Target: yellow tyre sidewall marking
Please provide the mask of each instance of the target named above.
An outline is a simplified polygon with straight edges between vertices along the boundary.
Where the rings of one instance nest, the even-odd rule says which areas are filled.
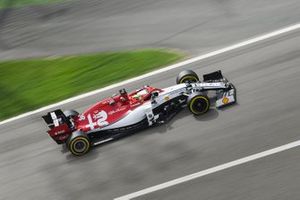
[[[192,112],[192,113],[197,114],[202,114],[208,111],[209,107],[209,102],[207,98],[203,96],[197,96],[192,99],[190,104],[189,107]],[[198,99],[202,99],[205,100],[205,103],[206,101],[207,105],[204,111],[203,112],[199,112],[195,111],[192,107],[195,101],[196,100]]]
[[[77,156],[85,154],[90,148],[90,144],[87,138],[79,136],[72,140],[69,146],[69,148],[72,154],[77,155]],[[78,141],[81,140],[86,144],[86,147],[84,151],[82,152],[76,152],[74,149],[74,143]]]
[[[180,83],[184,83],[184,80],[188,79],[192,79],[196,81],[198,81],[198,79],[194,76],[190,75],[186,75],[188,76],[183,76],[185,77],[181,78]]]

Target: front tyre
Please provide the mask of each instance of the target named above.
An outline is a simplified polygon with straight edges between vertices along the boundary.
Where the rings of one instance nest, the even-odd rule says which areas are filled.
[[[181,71],[178,75],[176,79],[176,83],[178,84],[187,83],[199,82],[199,78],[197,74],[194,71],[190,70],[183,70],[185,71]]]
[[[89,138],[82,132],[80,131],[76,131],[74,132],[73,132],[69,139],[68,138],[67,145],[69,150],[73,155],[77,156],[81,156],[85,154],[90,150],[91,146]]]
[[[200,115],[204,114],[208,111],[210,107],[210,103],[209,98],[205,95],[199,94],[198,94],[191,96],[188,100],[188,107],[191,113],[193,113],[195,115]]]

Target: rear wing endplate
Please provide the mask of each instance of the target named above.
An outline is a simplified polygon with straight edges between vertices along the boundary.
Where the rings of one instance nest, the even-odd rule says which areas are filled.
[[[62,111],[63,110],[57,109],[59,110],[55,110],[47,113],[47,115],[42,116],[42,117],[49,127],[50,128],[57,127],[61,125],[61,124],[65,124],[65,123],[69,125],[69,121]]]

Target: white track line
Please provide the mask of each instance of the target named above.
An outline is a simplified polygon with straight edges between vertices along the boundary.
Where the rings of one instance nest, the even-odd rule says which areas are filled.
[[[151,187],[120,197],[113,199],[115,200],[130,200],[144,195],[170,187],[199,178],[208,175],[236,166],[252,161],[265,157],[293,148],[300,146],[300,140],[293,142],[268,150],[255,154],[236,160],[223,164],[195,173],[176,179],[167,182]]]
[[[177,68],[211,57],[227,52],[246,46],[252,44],[283,34],[293,31],[300,28],[300,23],[292,25],[285,28],[268,33],[254,38],[250,39],[244,41],[224,48],[202,55],[195,57],[173,65],[145,74],[137,77],[120,82],[100,89],[96,90],[80,95],[70,98],[60,102],[43,107],[36,110],[25,113],[11,118],[0,122],[0,125],[19,119],[53,108],[68,103],[84,98],[97,94],[101,92],[109,90],[130,83],[164,72]]]

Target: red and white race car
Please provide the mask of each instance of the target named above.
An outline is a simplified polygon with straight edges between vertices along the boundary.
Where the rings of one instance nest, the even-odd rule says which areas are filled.
[[[218,108],[232,104],[236,102],[236,90],[233,84],[223,77],[221,71],[217,71],[209,74],[203,75],[203,82],[200,81],[196,73],[190,70],[184,70],[178,76],[176,80],[177,85],[162,89],[149,86],[145,86],[128,94],[125,89],[121,89],[117,95],[104,99],[87,109],[81,114],[73,110],[65,111],[55,110],[44,115],[43,118],[50,129],[48,133],[54,140],[58,144],[65,144],[71,153],[76,156],[80,156],[85,154],[89,151],[91,147],[117,138],[125,134],[134,132],[143,128],[166,122],[184,107],[188,107],[191,113],[195,115],[201,115],[207,112],[210,107],[210,100],[207,95],[209,91],[214,91],[213,96],[216,101],[216,107]]]

